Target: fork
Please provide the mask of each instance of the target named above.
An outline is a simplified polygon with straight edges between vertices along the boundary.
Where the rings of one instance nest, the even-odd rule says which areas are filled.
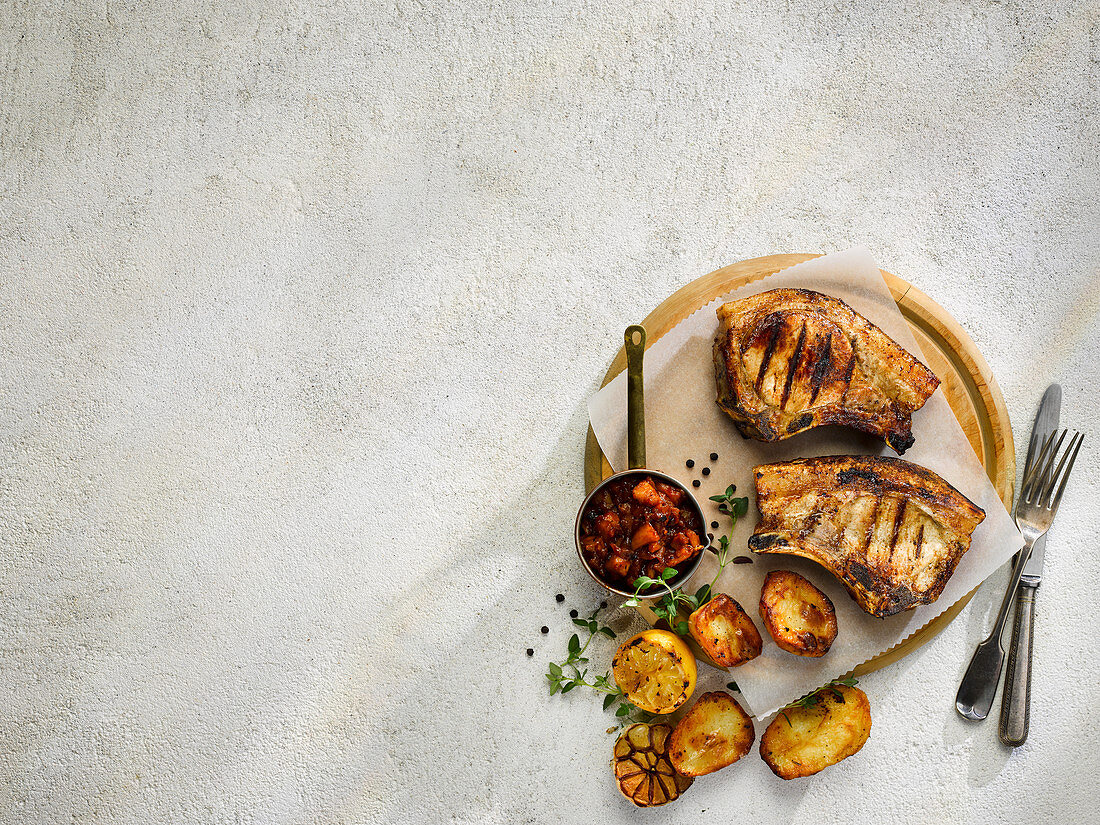
[[[1015,522],[1025,541],[1012,571],[1008,590],[1000,608],[994,628],[989,637],[979,644],[960,685],[956,699],[956,710],[967,719],[982,720],[987,717],[997,690],[1004,653],[1001,638],[1015,586],[1036,541],[1048,531],[1056,513],[1084,436],[1076,431],[1056,467],[1055,462],[1069,430],[1051,433],[1024,479],[1014,514]]]

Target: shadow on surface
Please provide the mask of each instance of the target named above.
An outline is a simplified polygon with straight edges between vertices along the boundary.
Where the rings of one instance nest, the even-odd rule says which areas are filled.
[[[351,764],[378,764],[377,775],[365,778],[364,795],[387,800],[387,809],[430,821],[542,821],[550,810],[562,812],[562,800],[569,799],[567,820],[598,815],[604,821],[635,821],[638,811],[618,794],[608,765],[614,738],[605,731],[616,724],[612,712],[602,712],[600,698],[583,689],[550,697],[545,675],[548,661],[564,659],[567,639],[575,631],[568,610],[588,614],[608,600],[607,621],[621,637],[645,626],[633,611],[624,610],[586,575],[576,558],[572,533],[576,510],[584,496],[582,463],[587,411],[583,403],[575,409],[538,476],[500,502],[489,518],[454,540],[431,571],[401,588],[375,616],[362,647],[355,651],[358,690],[368,692],[363,704],[382,713],[348,721],[346,734]],[[721,775],[722,782],[699,780],[678,804],[646,814],[652,821],[676,820],[731,799],[744,799],[747,821],[787,822],[814,781],[777,783],[754,750],[737,771]],[[608,670],[617,641],[598,636],[589,649],[593,675]],[[703,666],[697,691],[722,688],[730,676]],[[380,658],[369,637],[397,633],[399,644]],[[414,689],[420,701],[392,701],[390,695]],[[358,812],[365,800],[346,799],[346,813]],[[377,756],[365,759],[356,752],[362,749]]]
[[[977,737],[987,737],[995,743],[1003,688],[999,686],[987,719],[979,722],[964,719],[955,710],[955,694],[978,644],[989,635],[1006,588],[1011,564],[1011,560],[987,579],[975,594],[967,608],[966,636],[959,662],[954,672],[956,678],[948,684],[950,694],[943,698],[950,710],[945,720],[943,736],[947,748],[966,747],[969,751],[968,782],[971,787],[984,787],[996,779],[1004,768],[1012,752],[1010,748],[999,746],[991,750],[972,747],[970,743]],[[1007,651],[1011,631],[1006,630],[1003,641]],[[1012,620],[1011,612],[1008,621]]]

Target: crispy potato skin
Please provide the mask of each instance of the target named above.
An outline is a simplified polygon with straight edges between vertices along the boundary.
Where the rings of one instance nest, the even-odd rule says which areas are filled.
[[[792,779],[812,775],[857,753],[868,739],[871,727],[870,707],[866,694],[856,687],[836,686],[819,690],[820,700],[808,707],[793,707],[780,712],[764,732],[760,742],[760,756],[776,775],[783,779]]]
[[[765,628],[780,648],[795,655],[818,658],[826,654],[837,637],[838,628],[834,605],[828,597],[804,577],[792,571],[772,571],[767,574],[761,593],[760,612]]]
[[[755,730],[751,718],[729,693],[711,692],[701,696],[674,729],[669,741],[669,757],[672,764],[680,774],[693,777],[709,774],[736,762],[750,751],[755,740]]]
[[[689,632],[706,654],[719,666],[730,667],[739,665],[760,655],[762,648],[762,639],[751,619],[738,602],[725,594],[719,594],[689,616]]]

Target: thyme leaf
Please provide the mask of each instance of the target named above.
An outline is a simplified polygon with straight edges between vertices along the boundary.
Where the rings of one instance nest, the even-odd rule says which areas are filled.
[[[604,694],[603,707],[606,711],[616,706],[615,714],[621,726],[631,724],[638,716],[643,721],[653,717],[643,712],[626,699],[621,688],[613,683],[610,671],[589,680],[587,669],[580,669],[590,661],[584,655],[593,639],[598,635],[613,639],[617,636],[612,629],[600,623],[598,616],[601,608],[597,608],[588,619],[573,619],[573,624],[584,629],[589,634],[583,643],[579,634],[575,633],[568,640],[566,658],[561,662],[549,662],[546,676],[550,689],[550,695],[565,694],[579,687],[586,687],[599,694]]]
[[[858,683],[858,679],[853,676],[832,681],[812,692],[801,697],[783,708],[780,713],[791,727],[790,719],[785,712],[795,708],[807,708],[815,706],[829,696],[839,703],[845,702],[842,692],[838,690],[838,686],[855,687]]]

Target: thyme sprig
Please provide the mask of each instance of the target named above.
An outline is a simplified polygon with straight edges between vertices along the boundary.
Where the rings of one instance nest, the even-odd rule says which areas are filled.
[[[748,503],[748,497],[743,497],[735,498],[736,486],[731,484],[723,494],[709,497],[709,500],[717,503],[719,512],[731,517],[732,521],[731,527],[736,524],[737,518],[743,516],[747,513]]]
[[[694,595],[675,590],[667,583],[679,573],[675,568],[666,568],[657,578],[641,575],[633,581],[634,594],[624,603],[624,607],[636,607],[644,600],[656,600],[651,609],[656,617],[663,620],[678,635],[685,636],[689,634],[688,622],[680,615],[684,611],[690,614],[708,602],[712,598],[714,586],[725,567],[732,561],[729,554],[730,544],[728,534],[718,538],[716,547],[712,543],[711,548],[715,553],[718,563],[718,568],[711,582],[700,588]],[[730,485],[723,494],[709,497],[711,501],[718,502],[718,511],[731,518],[730,531],[736,525],[738,518],[747,514],[748,497],[735,497],[736,485]],[[654,586],[660,588],[655,595],[644,595]]]
[[[635,579],[633,583],[635,590],[633,596],[624,602],[624,607],[636,607],[645,599],[655,599],[655,596],[647,596],[642,593],[656,585],[664,590],[652,606],[652,610],[657,617],[664,620],[678,635],[687,635],[688,629],[687,622],[679,618],[681,604],[693,611],[709,597],[710,585],[705,585],[693,596],[680,591],[674,591],[667,582],[679,573],[675,568],[670,567],[663,570],[657,579],[642,575]]]
[[[588,632],[587,639],[582,643],[578,634],[574,633],[569,639],[566,658],[562,663],[550,662],[546,676],[550,684],[550,694],[566,693],[578,687],[587,687],[597,693],[605,694],[603,705],[605,712],[617,703],[615,714],[622,725],[635,721],[647,721],[653,717],[640,710],[626,699],[621,688],[612,682],[610,670],[589,680],[587,666],[589,659],[584,655],[595,636],[602,634],[612,639],[617,637],[611,628],[601,624],[598,619],[599,607],[586,619],[572,619],[573,623]],[[630,716],[636,712],[641,718],[635,719]]]
[[[784,707],[780,712],[789,725],[793,727],[786,711],[797,708],[808,708],[819,704],[827,695],[832,697],[839,703],[845,703],[843,693],[837,689],[841,686],[854,687],[858,684],[858,680],[855,676],[834,680],[812,692],[805,695]]]

